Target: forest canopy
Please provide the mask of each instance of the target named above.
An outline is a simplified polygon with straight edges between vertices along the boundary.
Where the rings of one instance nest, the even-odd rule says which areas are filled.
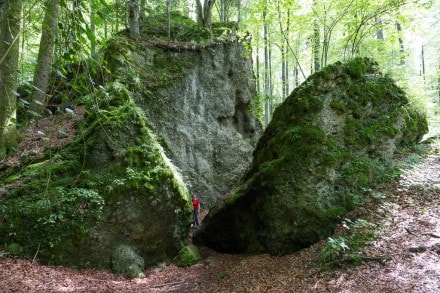
[[[254,101],[257,114],[267,126],[275,108],[288,96],[290,92],[309,76],[329,64],[357,57],[373,58],[420,102],[432,112],[439,101],[439,42],[435,34],[439,23],[440,5],[438,1],[386,0],[336,0],[261,0],[257,1],[237,0],[170,0],[158,1],[136,0],[49,0],[45,1],[25,0],[9,0],[2,2],[0,62],[2,66],[1,79],[2,86],[1,98],[2,136],[0,158],[16,143],[15,129],[17,122],[33,120],[43,114],[50,103],[70,102],[78,94],[91,93],[101,70],[106,70],[105,64],[101,64],[102,50],[110,39],[124,31],[134,38],[164,39],[170,42],[182,41],[195,44],[202,43],[223,32],[238,31],[242,36],[250,36],[257,84],[258,98]],[[16,109],[24,115],[17,120]],[[69,87],[68,95],[62,90]]]

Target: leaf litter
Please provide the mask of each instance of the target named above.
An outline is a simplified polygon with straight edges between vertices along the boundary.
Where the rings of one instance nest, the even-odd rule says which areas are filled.
[[[128,280],[122,276],[107,271],[90,269],[74,269],[57,266],[43,265],[31,260],[0,257],[0,292],[186,292],[383,292],[440,292],[440,159],[438,146],[431,146],[430,153],[419,162],[405,169],[399,181],[381,186],[375,191],[382,196],[370,197],[365,203],[348,214],[347,218],[362,218],[376,224],[378,228],[376,239],[361,252],[364,262],[356,266],[345,266],[323,269],[318,260],[319,251],[325,244],[325,240],[293,254],[279,257],[264,254],[252,256],[221,254],[204,247],[200,248],[203,260],[188,268],[180,268],[171,263],[163,263],[145,270],[145,278]],[[40,157],[48,146],[61,147],[74,136],[74,124],[82,115],[71,116],[64,114],[60,116],[55,114],[26,130],[28,134],[21,143],[19,155],[10,158],[6,165],[20,164],[24,154]],[[335,237],[342,233],[344,228],[342,224],[335,229]],[[67,135],[59,135],[60,128]]]

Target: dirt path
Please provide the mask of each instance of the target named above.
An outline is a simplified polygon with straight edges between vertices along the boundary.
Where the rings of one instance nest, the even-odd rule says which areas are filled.
[[[324,242],[319,243],[298,253],[282,257],[274,257],[263,255],[249,257],[219,254],[205,248],[200,249],[204,260],[189,268],[178,268],[173,265],[159,265],[146,271],[147,278],[128,280],[107,272],[91,270],[76,270],[59,267],[39,265],[30,261],[0,258],[0,292],[351,292],[439,292],[440,283],[440,157],[438,148],[427,157],[405,171],[400,181],[384,187],[376,192],[381,196],[352,212],[351,216],[370,217],[368,221],[375,221],[381,227],[377,238],[362,254],[372,260],[355,267],[322,271],[317,261],[317,255]]]

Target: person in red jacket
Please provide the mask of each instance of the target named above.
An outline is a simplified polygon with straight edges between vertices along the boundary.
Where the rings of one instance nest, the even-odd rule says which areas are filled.
[[[198,217],[200,209],[200,203],[201,203],[196,194],[193,194],[192,196],[193,214],[193,226],[197,228],[198,228],[199,224]]]

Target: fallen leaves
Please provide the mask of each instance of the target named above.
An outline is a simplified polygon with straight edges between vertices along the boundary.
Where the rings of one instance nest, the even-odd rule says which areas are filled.
[[[129,280],[109,272],[90,269],[84,270],[76,270],[62,267],[41,265],[33,261],[4,258],[0,258],[0,292],[172,292],[417,292],[437,292],[440,285],[440,195],[439,176],[440,156],[433,151],[430,156],[406,171],[399,182],[384,185],[378,191],[379,196],[373,197],[363,205],[346,216],[355,218],[360,217],[379,225],[378,236],[373,243],[361,252],[366,261],[358,266],[327,270],[322,271],[317,260],[318,253],[324,245],[324,241],[296,253],[281,257],[265,255],[248,256],[221,254],[203,247],[200,250],[203,260],[190,267],[179,268],[172,264],[163,264],[149,268],[145,272],[146,278]],[[336,236],[344,229],[342,225],[335,230]],[[26,143],[31,145],[36,141],[31,138]]]

